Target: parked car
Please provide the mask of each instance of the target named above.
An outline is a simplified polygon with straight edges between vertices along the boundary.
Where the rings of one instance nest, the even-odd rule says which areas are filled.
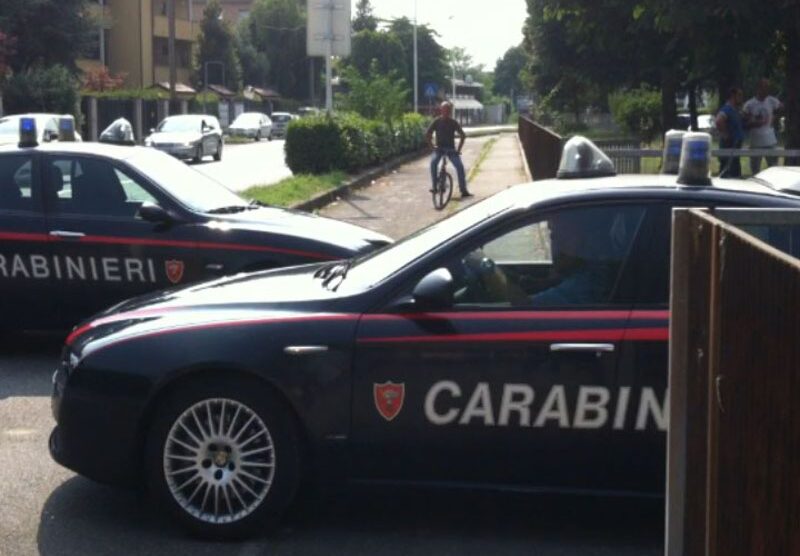
[[[713,115],[707,114],[698,114],[697,117],[698,131],[715,134],[716,130],[715,119]],[[677,117],[677,128],[691,131],[691,117],[689,113],[680,113]]]
[[[294,115],[286,112],[274,112],[271,116],[273,127],[273,135],[276,137],[285,137],[290,120],[298,118]]]
[[[246,112],[239,115],[228,128],[228,132],[230,136],[251,138],[259,142],[262,138],[266,138],[271,141],[273,136],[272,129],[272,121],[266,114],[255,112]]]
[[[384,236],[353,225],[300,212],[289,211],[246,201],[200,172],[155,149],[92,143],[55,142],[28,148],[13,146],[0,147],[0,286],[0,330],[66,329],[95,312],[128,298],[153,291],[251,270],[338,259],[368,252],[391,241]]]
[[[777,191],[762,180],[709,180],[709,159],[688,158],[690,169],[685,175],[615,175],[612,163],[586,141],[567,144],[560,178],[509,188],[376,252],[351,259],[241,275],[133,300],[86,321],[69,336],[54,382],[52,405],[57,423],[49,445],[55,461],[103,483],[147,484],[155,503],[196,533],[222,538],[261,531],[288,506],[302,478],[355,481],[368,484],[473,485],[518,491],[588,492],[664,496],[668,412],[667,375],[671,217],[673,207],[747,207],[800,208],[800,199]],[[799,181],[796,174],[785,178],[790,187]]]
[[[73,116],[68,115],[45,113],[31,113],[5,116],[0,119],[0,145],[15,144],[19,141],[19,134],[20,120],[23,118],[30,118],[35,119],[38,136],[38,140],[39,144],[53,141],[57,141],[59,137],[59,120],[62,118],[73,118]],[[76,130],[75,135],[75,141],[83,141],[80,135]]]
[[[221,160],[224,142],[221,128],[218,120],[215,116],[207,115],[177,115],[167,117],[159,123],[158,127],[151,130],[151,134],[144,141],[145,146],[152,147],[182,159],[191,159],[195,162],[199,162],[206,156],[212,156],[217,161]]]

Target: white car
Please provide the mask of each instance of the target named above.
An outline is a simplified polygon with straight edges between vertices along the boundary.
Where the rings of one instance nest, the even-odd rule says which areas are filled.
[[[271,117],[273,124],[273,128],[272,132],[275,137],[285,137],[288,126],[290,121],[298,117],[288,112],[274,112]]]
[[[257,112],[246,112],[239,115],[231,124],[228,129],[229,136],[251,138],[259,142],[262,138],[266,138],[271,141],[273,136],[272,133],[273,125],[271,119],[265,114]]]
[[[145,139],[145,146],[152,147],[182,159],[191,159],[195,162],[199,162],[206,156],[211,155],[217,161],[221,160],[224,142],[220,125],[218,119],[211,115],[177,115],[168,117],[161,121],[156,129],[151,130],[151,134]]]
[[[32,118],[36,121],[37,135],[37,142],[40,144],[53,141],[57,141],[59,137],[59,119],[66,117],[72,118],[72,115],[67,115],[48,113],[31,113],[27,114],[22,114],[10,115],[0,118],[0,145],[15,144],[19,143],[19,136],[20,120],[23,118]],[[75,141],[82,141],[81,136],[75,131]]]

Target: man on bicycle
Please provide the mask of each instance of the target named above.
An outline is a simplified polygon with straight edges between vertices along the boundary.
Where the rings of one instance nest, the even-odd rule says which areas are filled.
[[[466,137],[461,125],[452,117],[453,104],[448,101],[443,101],[440,107],[440,116],[433,121],[426,132],[426,138],[430,147],[435,150],[430,165],[432,184],[436,185],[438,165],[445,154],[456,169],[460,192],[462,198],[471,197],[471,193],[467,190],[465,172],[460,156]],[[459,134],[459,144],[457,150],[455,146],[455,134]],[[434,133],[436,137],[436,143],[434,147],[433,137]]]

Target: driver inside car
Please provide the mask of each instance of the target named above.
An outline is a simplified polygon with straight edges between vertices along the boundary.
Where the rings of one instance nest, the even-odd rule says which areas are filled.
[[[597,304],[605,301],[613,287],[618,265],[614,261],[627,242],[628,231],[623,213],[612,215],[604,211],[590,211],[554,214],[547,222],[550,234],[550,250],[552,258],[549,286],[535,292],[527,291],[509,274],[480,248],[474,250],[461,260],[464,270],[466,286],[456,297],[469,303],[478,300],[494,303],[540,307],[548,307]]]

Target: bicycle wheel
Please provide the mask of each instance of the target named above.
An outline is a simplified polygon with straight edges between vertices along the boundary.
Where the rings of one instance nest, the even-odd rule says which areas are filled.
[[[447,204],[452,196],[453,182],[452,176],[446,172],[440,172],[440,173],[432,194],[434,207],[438,210],[442,210]]]

